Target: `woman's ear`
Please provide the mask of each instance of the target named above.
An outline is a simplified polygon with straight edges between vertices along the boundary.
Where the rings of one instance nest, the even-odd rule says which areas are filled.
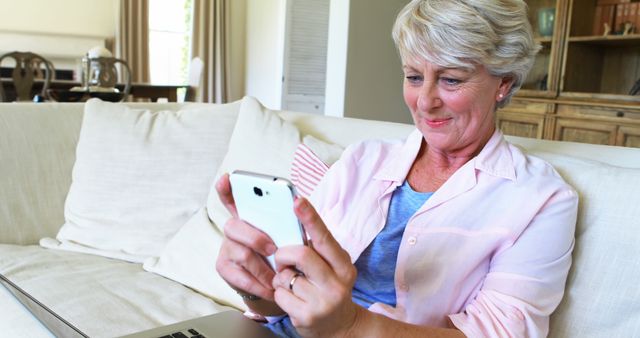
[[[514,81],[512,77],[508,76],[506,76],[501,78],[501,81],[498,90],[497,97],[497,101],[502,101],[508,94],[509,93]]]

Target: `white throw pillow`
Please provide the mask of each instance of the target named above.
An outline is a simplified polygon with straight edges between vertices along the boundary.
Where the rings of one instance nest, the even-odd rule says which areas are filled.
[[[172,111],[153,111],[129,108],[125,105],[108,103],[97,100],[89,100],[86,104],[76,155],[71,187],[65,205],[65,222],[57,236],[57,240],[45,239],[41,241],[41,246],[90,253],[142,263],[148,257],[159,256],[170,238],[204,205],[217,168],[225,153],[241,102]]]
[[[159,259],[150,259],[144,264],[145,269],[182,283],[222,303],[244,309],[244,304],[238,296],[214,270],[222,239],[222,228],[230,215],[218,199],[216,190],[213,186],[209,196],[208,211],[209,217],[216,222],[215,226],[200,212],[174,237],[163,252]],[[289,172],[294,153],[300,141],[300,135],[296,127],[280,118],[277,113],[266,109],[253,99],[245,98],[242,103],[236,126],[232,135],[228,153],[218,171],[218,177],[235,169],[251,170],[286,177]],[[305,141],[310,140],[314,151],[335,157],[340,148],[314,138],[304,137]],[[328,157],[322,160],[331,161]]]
[[[328,143],[321,140],[311,135],[304,135],[302,143],[307,146],[320,161],[329,167],[338,160],[344,151],[344,147],[337,144]]]
[[[295,187],[298,194],[308,199],[329,168],[341,155],[344,149],[341,146],[324,142],[310,135],[303,137],[303,143],[299,144],[294,154],[294,157],[290,172],[290,178]]]
[[[215,182],[225,173],[230,173],[235,170],[245,170],[287,178],[295,150],[300,141],[300,133],[295,126],[279,117],[277,113],[264,107],[255,99],[246,96],[242,102],[235,127],[229,145],[229,149],[217,172]],[[209,217],[221,231],[230,215],[218,197],[214,183],[208,197],[207,205]]]
[[[246,306],[239,295],[219,276],[215,268],[216,261],[223,237],[219,230],[209,220],[206,209],[203,207],[178,232],[167,245],[162,255],[158,258],[150,258],[144,263],[143,268],[148,271],[158,274],[187,286],[211,298],[224,305],[229,305],[241,310],[246,310]]]

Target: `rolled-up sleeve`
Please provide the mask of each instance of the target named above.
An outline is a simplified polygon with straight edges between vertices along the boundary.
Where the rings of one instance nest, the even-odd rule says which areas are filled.
[[[545,203],[523,232],[508,245],[498,251],[491,260],[490,269],[476,297],[465,306],[463,311],[449,316],[453,324],[469,337],[546,337],[548,331],[549,317],[559,304],[563,296],[565,284],[571,263],[578,204],[578,197],[575,191],[568,188],[557,192]]]

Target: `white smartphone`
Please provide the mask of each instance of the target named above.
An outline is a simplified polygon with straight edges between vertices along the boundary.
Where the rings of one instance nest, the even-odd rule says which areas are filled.
[[[289,180],[283,178],[245,171],[234,171],[230,176],[231,187],[237,211],[240,218],[268,235],[277,247],[282,247],[292,245],[307,245],[307,237],[303,227],[294,212],[294,199],[296,195],[295,188]],[[266,259],[275,270],[275,258],[271,256]]]

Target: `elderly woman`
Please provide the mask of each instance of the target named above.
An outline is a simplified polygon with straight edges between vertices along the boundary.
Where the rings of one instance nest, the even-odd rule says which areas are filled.
[[[461,337],[545,337],[550,316],[561,300],[571,261],[578,201],[576,192],[568,186],[550,165],[507,143],[495,126],[495,110],[505,105],[524,80],[538,48],[533,39],[524,1],[518,0],[413,0],[400,12],[392,33],[402,59],[404,75],[404,97],[417,129],[403,141],[368,141],[349,147],[325,176],[309,200],[298,198],[294,207],[312,242],[314,248],[298,246],[275,248],[269,237],[235,217],[225,225],[226,238],[216,268],[229,284],[243,294],[251,311],[264,316],[287,315],[270,319],[272,328],[281,334],[320,337],[348,336],[359,337]],[[226,175],[216,186],[223,201],[235,211]],[[274,273],[261,257],[275,253],[278,269]]]

